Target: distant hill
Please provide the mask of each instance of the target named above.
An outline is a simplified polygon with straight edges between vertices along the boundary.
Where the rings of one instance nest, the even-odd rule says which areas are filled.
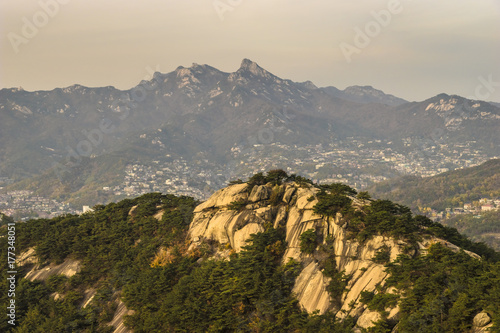
[[[446,172],[432,177],[422,178],[424,177],[407,176],[382,182],[375,185],[369,189],[375,197],[392,200],[408,206],[416,211],[420,207],[429,207],[441,211],[450,206],[450,208],[480,199],[482,197],[491,197],[495,198],[500,196],[500,159],[493,159],[475,167],[468,168]]]

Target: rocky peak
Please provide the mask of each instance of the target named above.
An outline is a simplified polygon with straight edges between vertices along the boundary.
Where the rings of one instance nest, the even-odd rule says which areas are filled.
[[[6,88],[0,89],[0,93],[3,92],[9,92],[11,93],[22,92],[26,91],[22,88],[24,87],[19,86],[21,87]]]
[[[218,191],[205,202],[195,208],[194,217],[189,229],[188,238],[191,242],[191,250],[208,241],[214,241],[231,248],[236,252],[240,251],[252,234],[263,231],[271,225],[275,228],[281,228],[285,230],[287,247],[283,257],[283,265],[293,259],[301,264],[302,270],[296,279],[293,290],[301,305],[307,312],[311,313],[317,310],[322,314],[328,311],[334,312],[339,319],[349,315],[357,319],[359,328],[368,328],[379,314],[371,312],[359,300],[362,291],[374,292],[378,286],[384,285],[388,275],[384,265],[373,259],[383,248],[392,262],[404,252],[407,245],[405,241],[379,235],[375,235],[362,243],[350,237],[347,228],[348,221],[338,212],[335,217],[319,215],[313,210],[318,201],[320,189],[310,184],[299,184],[295,182],[286,182],[280,185],[253,185],[245,183],[228,186]],[[332,279],[324,274],[320,258],[316,254],[309,254],[301,252],[301,235],[312,228],[322,242],[316,249],[326,246],[330,247],[335,261],[334,265],[338,271],[350,277],[345,290],[335,301],[326,289]],[[429,237],[419,243],[419,253],[425,254],[426,249],[438,242],[455,251],[461,250],[449,242],[433,237]],[[359,209],[370,202],[349,196],[353,207]],[[390,318],[397,318],[399,311],[399,306],[387,309]],[[215,255],[219,258],[225,255]],[[472,257],[477,255],[469,253]]]
[[[455,130],[460,128],[469,120],[475,120],[480,119],[485,120],[500,119],[500,109],[490,104],[485,102],[467,99],[456,95],[448,95],[443,93],[425,101],[424,100],[425,112],[435,114],[443,119],[445,127],[450,130]]]
[[[193,247],[198,246],[206,240],[214,240],[222,244],[228,244],[238,253],[252,234],[263,231],[266,224],[272,223],[275,228],[285,228],[287,249],[283,257],[283,264],[293,259],[302,263],[303,269],[297,278],[294,290],[303,308],[309,312],[319,310],[321,314],[334,309],[340,318],[346,313],[360,315],[363,311],[363,306],[359,305],[351,309],[349,305],[353,300],[357,300],[362,290],[373,291],[377,285],[384,281],[387,275],[384,271],[384,266],[370,261],[380,247],[386,246],[391,249],[391,258],[395,259],[400,252],[401,243],[378,235],[362,246],[355,241],[350,241],[346,235],[345,222],[339,213],[335,219],[315,214],[313,208],[318,201],[316,197],[319,189],[309,185],[300,185],[292,181],[279,186],[270,184],[251,186],[245,183],[230,186],[218,191],[204,203],[196,207],[194,218],[190,226],[189,235]],[[341,306],[333,305],[326,288],[330,279],[322,274],[321,269],[317,262],[311,255],[302,253],[300,249],[300,235],[310,228],[316,230],[324,241],[330,236],[334,241],[336,267],[341,271],[345,270],[346,274],[354,274],[349,283],[348,290],[342,297]],[[230,206],[236,202],[244,205],[243,209],[237,210]],[[357,199],[352,198],[354,205],[362,205]]]
[[[240,75],[249,75],[253,76],[266,78],[269,79],[274,77],[275,76],[261,67],[256,63],[250,60],[245,58],[242,62],[240,67],[237,71],[236,73]]]
[[[75,85],[72,85],[62,89],[64,93],[70,94],[73,93],[81,93],[79,94],[87,93],[90,89],[90,88],[77,84],[73,84]]]
[[[180,67],[176,69],[176,75],[179,79],[180,78],[187,76],[192,76],[192,72],[191,72],[190,68]]]

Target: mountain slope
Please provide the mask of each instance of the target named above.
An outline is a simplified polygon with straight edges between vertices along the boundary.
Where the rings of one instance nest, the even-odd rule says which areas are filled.
[[[429,331],[434,327],[444,332],[453,332],[499,325],[500,267],[497,253],[481,245],[472,243],[454,231],[424,218],[411,216],[407,208],[387,201],[370,200],[366,193],[357,194],[354,190],[343,184],[313,185],[309,180],[274,170],[265,175],[256,174],[246,183],[234,184],[217,192],[206,202],[199,204],[190,198],[153,193],[115,204],[94,207],[95,211],[78,216],[68,216],[17,224],[19,259],[17,324],[20,331],[35,327],[47,331],[81,330],[112,331],[109,323],[123,323],[137,332],[154,331],[239,331],[254,330],[280,332],[292,331],[345,332],[366,328],[372,330]],[[2,273],[2,284],[7,285],[5,269]],[[4,320],[2,331],[10,331]],[[9,300],[4,292],[1,303]]]

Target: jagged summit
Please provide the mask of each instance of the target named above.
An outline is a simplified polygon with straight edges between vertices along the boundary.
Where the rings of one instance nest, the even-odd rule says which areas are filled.
[[[244,59],[243,59],[240,67],[236,73],[238,73],[242,74],[247,73],[252,74],[252,75],[261,77],[270,78],[274,77],[274,75],[264,69],[257,64],[257,63],[246,58]]]
[[[426,105],[425,112],[429,114],[434,114],[443,119],[445,128],[454,131],[458,129],[463,128],[466,121],[476,121],[480,119],[484,121],[494,121],[500,119],[500,116],[498,108],[486,102],[467,99],[457,95],[450,95],[442,93],[434,97],[426,100],[422,105]]]

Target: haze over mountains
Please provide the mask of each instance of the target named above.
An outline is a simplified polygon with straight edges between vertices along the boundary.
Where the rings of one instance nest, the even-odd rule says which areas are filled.
[[[124,194],[127,187],[132,194],[142,185],[144,190],[165,190],[157,180],[170,172],[178,174],[177,191],[201,197],[222,186],[229,180],[253,173],[256,168],[285,167],[290,171],[304,174],[313,178],[339,178],[361,187],[379,180],[414,171],[424,175],[477,164],[499,155],[497,135],[500,126],[500,108],[484,101],[473,101],[457,96],[441,94],[420,102],[409,102],[367,86],[352,86],[342,91],[333,87],[319,88],[310,82],[299,83],[277,77],[250,60],[244,59],[239,69],[230,74],[207,65],[193,64],[190,68],[180,67],[168,74],[157,73],[130,90],[122,91],[111,87],[89,88],[78,85],[46,91],[27,92],[21,89],[0,89],[0,134],[1,146],[0,179],[15,189],[33,189],[44,195],[92,203],[107,201],[116,196],[115,192],[97,193],[104,187],[112,188],[125,183],[117,192]],[[126,184],[127,167],[134,171],[134,165],[156,175],[157,179],[147,179],[141,184]]]

